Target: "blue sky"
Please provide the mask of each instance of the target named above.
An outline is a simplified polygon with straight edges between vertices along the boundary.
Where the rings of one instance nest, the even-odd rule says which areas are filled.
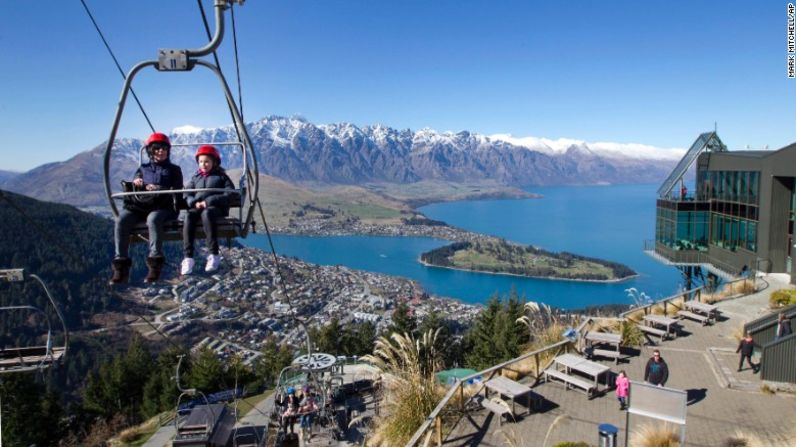
[[[786,3],[781,1],[696,1],[646,2],[414,0],[249,0],[236,11],[246,120],[251,121],[267,115],[302,115],[314,123],[349,122],[359,125],[381,123],[398,128],[476,131],[480,133],[649,144],[660,147],[687,147],[716,121],[721,136],[731,149],[747,146],[779,148],[796,140],[796,80],[786,78]],[[123,82],[78,0],[7,1],[0,30],[0,122],[3,138],[0,169],[26,170],[46,162],[63,160],[103,142],[108,135]],[[200,47],[206,40],[195,0],[86,0],[125,70],[141,60],[155,58],[157,48]],[[159,131],[185,125],[214,127],[230,123],[217,81],[205,73],[157,73],[150,69],[139,76],[133,85]],[[119,136],[145,136],[149,130],[132,102],[128,102]],[[230,33],[220,53],[222,67],[235,87]],[[212,10],[212,1],[204,0],[206,10]]]

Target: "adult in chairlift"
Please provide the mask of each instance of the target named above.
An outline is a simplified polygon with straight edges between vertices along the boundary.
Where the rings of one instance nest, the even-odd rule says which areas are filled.
[[[113,275],[110,282],[114,284],[127,282],[132,261],[129,257],[129,238],[134,227],[141,222],[147,222],[149,250],[146,262],[148,271],[145,282],[154,282],[158,280],[165,261],[162,251],[162,244],[164,223],[177,218],[178,214],[174,194],[142,194],[125,197],[124,205],[115,222],[115,256],[112,262]],[[168,137],[163,133],[155,132],[147,138],[145,145],[149,161],[138,168],[131,183],[133,190],[147,192],[170,190],[179,190],[183,188],[183,177],[181,168],[170,161],[171,144]]]

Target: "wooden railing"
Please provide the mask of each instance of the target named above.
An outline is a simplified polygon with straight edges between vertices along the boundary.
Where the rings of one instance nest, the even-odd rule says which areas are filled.
[[[681,310],[682,308],[673,302],[677,300],[682,300],[686,301],[691,300],[695,300],[700,301],[703,287],[696,288],[681,292],[640,307],[635,307],[620,314],[620,318],[626,319],[640,312],[646,315],[650,314],[654,308],[662,307],[663,313],[668,315],[669,311],[668,307],[671,306],[675,308],[675,310]]]
[[[459,395],[459,408],[455,409],[462,418],[466,413],[465,407],[469,400],[464,397],[464,385],[472,379],[480,377],[481,381],[480,387],[473,393],[473,397],[483,390],[485,382],[497,375],[502,375],[503,370],[521,374],[520,370],[512,369],[512,365],[530,358],[534,358],[534,370],[530,375],[533,379],[533,385],[537,384],[542,376],[541,372],[552,364],[552,359],[563,351],[567,352],[571,349],[577,349],[577,342],[582,339],[581,334],[585,334],[589,324],[593,323],[593,319],[586,319],[574,330],[578,335],[575,340],[565,339],[553,344],[528,353],[457,380],[451,387],[436,407],[426,418],[424,422],[405,446],[410,447],[416,446],[422,438],[425,438],[422,445],[427,446],[433,435],[436,446],[441,446],[443,441],[443,412],[449,405],[454,396]],[[554,352],[553,356],[548,360],[547,364],[542,365],[541,359],[547,352]]]

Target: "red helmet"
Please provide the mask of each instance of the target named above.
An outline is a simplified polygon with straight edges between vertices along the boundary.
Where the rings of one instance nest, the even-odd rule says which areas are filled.
[[[220,165],[221,161],[220,153],[218,151],[214,146],[210,145],[201,145],[198,149],[195,155],[197,162],[200,155],[207,155],[212,157],[216,160],[216,165]]]
[[[170,149],[171,146],[170,141],[167,135],[162,133],[156,132],[150,135],[147,139],[145,145],[147,147],[154,143],[159,143],[167,145]]]

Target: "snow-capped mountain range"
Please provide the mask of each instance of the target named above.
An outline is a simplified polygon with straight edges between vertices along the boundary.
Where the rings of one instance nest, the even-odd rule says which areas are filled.
[[[661,181],[685,151],[674,149],[663,149],[637,144],[591,143],[571,139],[517,138],[507,135],[484,135],[468,132],[440,132],[427,128],[416,131],[396,129],[381,125],[360,127],[347,123],[316,125],[302,118],[270,116],[247,125],[257,154],[259,172],[292,181],[308,181],[338,184],[388,183],[408,183],[424,180],[441,180],[457,182],[491,181],[514,186],[562,184],[632,183]],[[84,206],[105,204],[102,169],[104,143],[77,155],[66,161],[46,164],[10,178],[2,187],[34,197]],[[115,143],[111,166],[114,187],[121,178],[129,178],[138,166],[142,139],[122,138]],[[210,129],[182,126],[170,134],[173,144],[214,143],[237,141],[232,126]],[[173,147],[170,159],[182,167],[187,178],[197,169],[193,155],[196,146]],[[220,146],[225,168],[240,168],[242,161],[240,150],[233,146]]]

